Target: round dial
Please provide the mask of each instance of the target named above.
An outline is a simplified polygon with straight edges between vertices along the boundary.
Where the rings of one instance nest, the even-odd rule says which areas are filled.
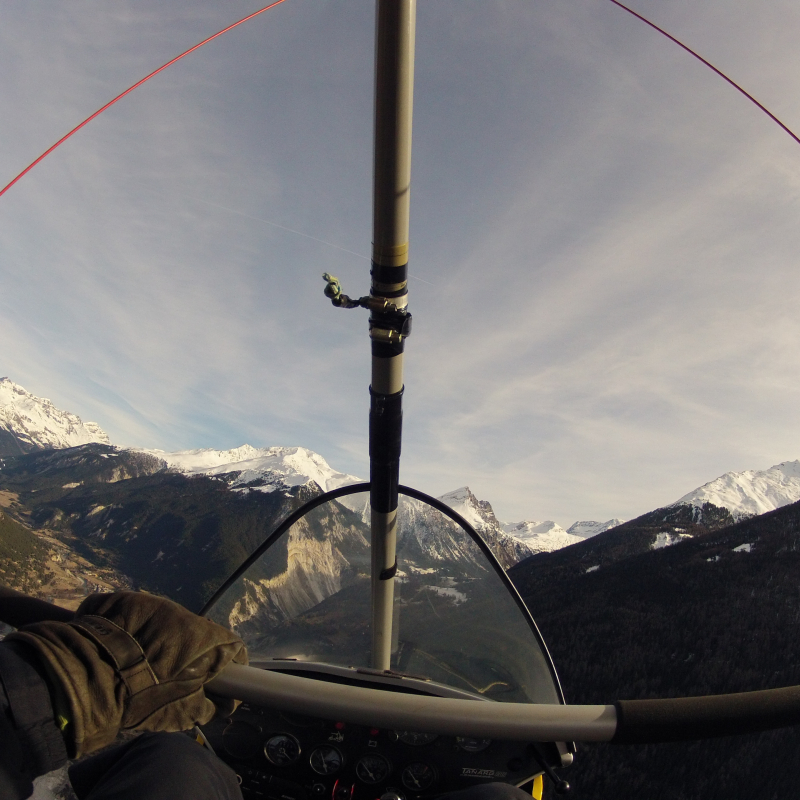
[[[262,736],[260,731],[252,725],[237,721],[229,724],[223,731],[223,746],[226,752],[234,758],[246,761],[256,757],[261,749]]]
[[[301,752],[300,744],[296,738],[288,734],[278,734],[271,737],[265,744],[264,751],[267,758],[271,763],[277,766],[286,766],[294,763],[299,759]]]
[[[431,743],[439,737],[436,734],[407,731],[396,731],[395,733],[400,742],[413,746],[423,746]]]
[[[369,784],[375,784],[379,783],[387,778],[391,771],[391,767],[387,759],[380,755],[374,754],[370,754],[362,757],[356,764],[355,771],[358,778],[363,782]]]
[[[343,763],[343,758],[341,752],[335,747],[328,745],[323,745],[313,750],[310,756],[310,766],[317,774],[324,775],[329,775],[333,774],[339,770]]]
[[[475,753],[485,750],[491,743],[491,739],[482,739],[467,737],[457,737],[456,740],[458,747],[467,752]]]
[[[414,792],[421,792],[426,790],[432,786],[436,779],[436,775],[433,768],[421,762],[415,762],[407,766],[403,771],[401,775],[401,781],[406,788]]]

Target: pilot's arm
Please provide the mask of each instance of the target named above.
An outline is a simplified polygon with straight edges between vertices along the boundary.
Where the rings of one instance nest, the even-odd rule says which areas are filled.
[[[178,732],[209,721],[217,709],[204,692],[204,684],[215,677],[231,660],[247,664],[247,653],[240,638],[215,623],[195,615],[173,602],[147,594],[121,592],[91,595],[83,601],[71,622],[40,622],[24,626],[0,643],[0,797],[14,800],[28,797],[32,791],[32,778],[63,765],[68,757],[75,758],[111,744],[121,729]]]

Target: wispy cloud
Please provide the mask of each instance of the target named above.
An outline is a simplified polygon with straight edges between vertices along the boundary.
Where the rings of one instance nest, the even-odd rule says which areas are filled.
[[[420,5],[412,198],[411,304],[416,326],[408,347],[403,480],[435,494],[467,483],[505,518],[607,518],[644,512],[729,469],[760,467],[800,455],[797,298],[800,149],[700,66],[605,3],[440,2]],[[166,447],[302,444],[319,451],[338,468],[365,476],[369,353],[365,313],[334,310],[322,295],[321,272],[334,272],[351,295],[367,292],[371,193],[372,15],[359,0],[294,0],[278,13],[202,51],[98,120],[0,200],[1,373],[104,426],[120,442]],[[253,6],[248,2],[157,5],[114,0],[99,12],[93,2],[8,7],[0,34],[0,117],[5,128],[0,171],[10,175],[124,86]],[[798,11],[748,0],[714,0],[692,10],[675,0],[644,9],[747,86],[791,125],[800,128]]]

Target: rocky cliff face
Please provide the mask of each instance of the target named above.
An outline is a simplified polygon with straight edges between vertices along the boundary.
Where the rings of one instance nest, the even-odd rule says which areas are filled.
[[[226,616],[228,624],[243,634],[267,629],[271,626],[300,615],[341,590],[344,580],[355,578],[365,568],[369,558],[368,531],[360,525],[355,515],[349,515],[344,507],[332,503],[324,508],[323,515],[313,512],[297,522],[283,538],[266,552],[255,566],[231,588],[229,596],[223,600],[223,608],[231,607]]]
[[[524,541],[508,534],[497,519],[491,505],[486,501],[478,500],[468,487],[463,487],[438,498],[463,517],[485,540],[500,563],[507,568],[536,552]]]

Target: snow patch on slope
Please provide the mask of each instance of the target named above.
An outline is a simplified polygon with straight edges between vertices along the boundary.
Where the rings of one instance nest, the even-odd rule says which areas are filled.
[[[722,508],[727,508],[736,520],[765,513],[800,500],[800,461],[795,460],[781,463],[762,471],[749,470],[742,472],[729,472],[683,496],[672,505],[689,504],[701,510],[704,503],[709,503]]]
[[[8,431],[22,444],[34,448],[51,449],[62,449],[92,443],[111,444],[108,436],[95,422],[84,422],[75,414],[58,409],[49,399],[37,397],[6,377],[0,379],[0,428]]]
[[[262,491],[267,491],[305,485],[313,481],[325,492],[360,481],[357,477],[336,471],[317,453],[302,447],[283,447],[255,448],[246,444],[227,451],[208,449],[189,450],[170,453],[159,450],[141,450],[165,461],[170,469],[186,475],[233,476],[229,482],[232,487],[249,487]]]
[[[605,522],[591,521],[577,521],[567,529],[566,533],[579,537],[583,539],[590,538],[598,534],[622,524],[625,520],[614,518]]]
[[[691,534],[681,533],[676,528],[676,532],[659,532],[657,535],[655,540],[651,546],[651,549],[662,549],[676,544],[687,538],[692,538]]]

